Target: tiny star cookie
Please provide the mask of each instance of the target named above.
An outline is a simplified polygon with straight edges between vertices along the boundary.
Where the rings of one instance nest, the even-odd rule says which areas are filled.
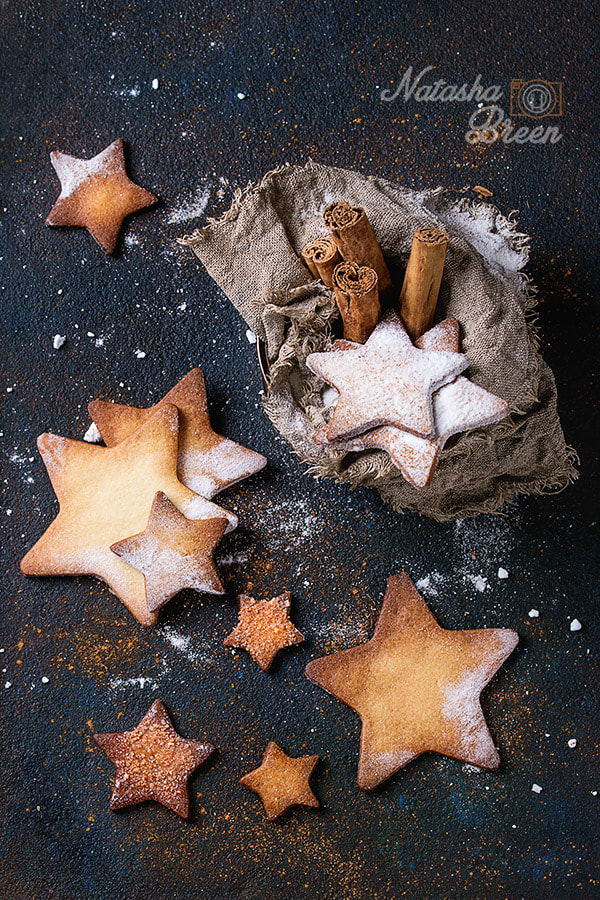
[[[516,632],[506,629],[451,631],[440,627],[406,573],[389,578],[381,612],[371,640],[355,647],[314,660],[305,668],[308,678],[334,695],[360,715],[362,722],[358,784],[363,789],[372,790],[422,753],[435,752],[479,767],[494,769],[501,763],[480,707],[480,694],[519,642]]]
[[[201,368],[194,368],[183,377],[159,403],[152,407],[144,409],[97,400],[90,403],[88,409],[107,446],[113,446],[127,437],[161,405],[171,403],[178,407],[180,415],[180,431],[178,469],[181,481],[193,491],[211,500],[220,491],[257,472],[265,466],[267,461],[263,455],[240,445],[214,432],[210,425],[204,377]]]
[[[310,354],[306,361],[309,368],[338,390],[340,396],[330,423],[319,433],[326,442],[351,438],[376,426],[392,425],[425,437],[436,436],[432,405],[432,392],[454,378],[468,366],[467,356],[453,352],[421,350],[413,346],[398,315],[389,310],[363,345],[357,344],[343,353],[336,350]]]
[[[116,775],[113,792],[110,802],[110,810],[117,810],[151,800],[159,803],[184,818],[189,818],[188,778],[216,750],[212,745],[182,738],[174,729],[166,709],[161,701],[157,699],[134,730],[129,732],[94,734],[94,740],[116,767]]]
[[[149,611],[153,612],[161,607],[177,593],[186,588],[216,594],[224,593],[223,584],[214,566],[212,555],[228,524],[227,518],[191,520],[182,515],[163,492],[159,491],[154,498],[147,526],[141,533],[113,544],[110,549],[129,564],[143,573],[145,578],[146,600]]]
[[[423,488],[429,483],[435,471],[440,453],[449,438],[454,434],[491,424],[505,418],[509,412],[509,406],[504,400],[476,385],[463,376],[435,391],[432,398],[436,435],[435,439],[429,440],[391,426],[378,427],[344,443],[342,448],[352,451],[371,449],[381,449],[386,451],[407,480],[417,488]],[[459,324],[456,319],[447,318],[416,340],[416,346],[424,350],[459,352]],[[334,350],[344,351],[356,346],[347,341],[335,341]],[[319,434],[315,437],[321,444],[326,442]]]
[[[93,575],[103,580],[143,625],[154,624],[158,615],[147,608],[144,575],[110,550],[111,545],[145,529],[156,492],[162,490],[184,515],[192,519],[228,518],[228,528],[236,527],[237,518],[184,486],[177,478],[178,412],[170,403],[159,410],[128,438],[116,447],[107,448],[46,433],[38,439],[38,446],[60,505],[59,514],[20,563],[23,574],[41,576],[72,575]]]
[[[61,193],[46,220],[48,226],[84,226],[107,254],[113,254],[121,226],[126,216],[156,203],[158,198],[131,181],[126,174],[123,140],[117,139],[96,156],[88,160],[71,156],[58,151],[51,151],[51,162],[61,182]]]
[[[271,821],[278,818],[294,805],[300,805],[317,808],[320,804],[310,787],[309,780],[320,758],[318,755],[296,758],[290,757],[272,740],[267,746],[260,767],[239,779],[242,785],[260,796],[264,806],[267,818]]]
[[[247,650],[264,672],[269,670],[277,651],[304,641],[304,637],[294,626],[289,618],[291,594],[288,590],[280,595],[268,601],[258,601],[247,595],[239,596],[239,623],[224,642],[225,646],[234,647]]]

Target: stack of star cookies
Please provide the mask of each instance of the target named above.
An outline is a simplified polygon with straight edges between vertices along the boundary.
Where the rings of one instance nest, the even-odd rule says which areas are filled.
[[[225,592],[211,557],[222,535],[238,526],[236,516],[210,501],[218,492],[265,467],[265,457],[215,433],[210,426],[203,372],[197,368],[190,371],[159,403],[147,410],[94,400],[88,407],[106,448],[46,433],[37,442],[61,508],[57,517],[21,562],[21,569],[27,575],[93,575],[103,580],[143,625],[155,624],[159,608],[184,587],[217,594]]]
[[[333,413],[326,427],[315,434],[317,443],[348,451],[384,449],[406,479],[417,488],[426,488],[434,474],[441,450],[451,435],[494,423],[508,415],[509,407],[505,401],[475,384],[461,374],[469,365],[468,357],[460,353],[459,323],[448,317],[412,343],[398,314],[389,310],[378,324],[364,344],[343,340],[334,341],[332,351],[310,354],[307,359],[308,367],[336,390],[338,395],[332,404]]]

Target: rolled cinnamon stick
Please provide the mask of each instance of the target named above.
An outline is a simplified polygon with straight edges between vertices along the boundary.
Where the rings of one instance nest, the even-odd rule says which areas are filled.
[[[378,322],[381,314],[378,287],[378,275],[372,268],[352,262],[342,262],[335,269],[333,275],[333,285],[336,301],[342,316],[344,326],[343,331],[344,339],[359,343],[365,343]]]
[[[337,201],[326,207],[323,215],[324,221],[332,236],[344,261],[351,262],[374,269],[378,277],[379,291],[382,298],[392,297],[393,291],[391,278],[379,244],[363,208],[351,206],[347,201]]]
[[[411,250],[399,299],[400,314],[409,335],[413,341],[420,337],[432,325],[440,287],[449,239],[448,233],[439,228],[427,228],[415,231]]]
[[[302,258],[316,280],[320,278],[327,287],[332,287],[333,273],[334,269],[342,260],[335,243],[332,237],[322,237],[313,241],[302,249]]]

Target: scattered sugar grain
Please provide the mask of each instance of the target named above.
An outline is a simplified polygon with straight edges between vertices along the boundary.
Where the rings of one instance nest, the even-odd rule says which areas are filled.
[[[501,567],[498,570],[497,577],[502,580],[508,579],[509,575],[509,573],[505,568]]]
[[[6,681],[5,684],[5,689],[7,689],[11,687],[11,683],[10,681]]]
[[[146,356],[146,352],[139,349],[138,348],[135,352],[135,354],[136,358],[141,359],[145,358]]]
[[[528,616],[530,618],[538,618],[540,614],[538,609],[533,608],[529,611]]]
[[[567,740],[567,744],[569,748],[574,749],[577,745],[577,740],[574,738]]]
[[[237,98],[240,100],[242,100],[246,98],[246,94],[242,92],[238,92],[237,94]]]
[[[577,632],[582,630],[582,625],[580,621],[576,618],[574,618],[570,623],[570,631],[573,632]]]
[[[56,334],[53,339],[53,349],[58,350],[62,348],[66,341],[66,336],[58,334]]]
[[[154,90],[158,90],[159,86],[159,82],[158,78],[154,78],[152,81],[152,89]]]
[[[41,682],[44,684],[48,684],[49,682],[49,681],[48,677],[44,676],[41,677]]]
[[[87,430],[83,437],[83,440],[90,443],[98,443],[102,441],[102,437],[98,428],[95,423],[92,423]]]
[[[246,332],[246,337],[249,343],[254,344],[256,343],[256,335],[252,330],[248,329]]]
[[[537,794],[539,794],[542,792],[543,788],[539,785],[535,783],[534,782],[531,788],[531,791]]]

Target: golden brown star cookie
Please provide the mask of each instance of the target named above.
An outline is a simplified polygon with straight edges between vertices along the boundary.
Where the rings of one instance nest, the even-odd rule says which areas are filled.
[[[181,590],[188,588],[201,592],[224,594],[223,584],[214,566],[213,552],[224,533],[228,523],[226,518],[191,520],[182,515],[163,492],[158,491],[154,499],[147,526],[141,533],[113,544],[110,550],[145,575],[146,601],[150,612],[156,611]]]
[[[447,441],[452,435],[497,422],[508,415],[509,407],[506,401],[478,386],[462,375],[433,393],[432,399],[436,438],[426,439],[392,426],[381,426],[368,431],[341,445],[345,449],[352,451],[371,449],[381,449],[386,451],[407,480],[417,488],[423,488],[429,483],[436,469],[440,453]],[[460,347],[459,324],[456,319],[448,318],[436,325],[417,340],[415,346],[424,350],[459,352]],[[355,345],[347,341],[335,341],[334,351],[351,350]],[[316,437],[317,443],[328,443],[321,431]]]
[[[414,347],[398,315],[390,309],[382,319],[364,344],[354,344],[351,349],[309,354],[306,361],[308,367],[336,389],[340,394],[334,413],[327,426],[319,432],[320,439],[328,443],[348,439],[377,426],[390,425],[412,432],[423,437],[435,437],[435,426],[432,404],[432,395],[435,390],[453,379],[469,365],[465,355],[452,352],[422,350]]]
[[[106,253],[110,254],[114,251],[120,229],[125,217],[157,202],[157,198],[131,181],[126,174],[123,140],[117,139],[98,155],[88,160],[74,157],[55,150],[51,154],[51,161],[61,182],[61,192],[45,223],[51,226],[78,226],[86,228]]]
[[[257,472],[266,465],[266,458],[261,454],[244,447],[214,432],[210,425],[204,377],[201,368],[193,368],[153,407],[143,409],[98,400],[90,402],[88,409],[107,446],[113,446],[126,438],[158,408],[169,403],[175,404],[180,412],[180,433],[178,467],[179,477],[190,489],[210,499],[221,490]]]
[[[193,519],[227,517],[231,528],[238,524],[234,516],[184,486],[177,478],[178,413],[170,403],[159,410],[126,440],[113,449],[45,433],[38,440],[38,446],[60,505],[59,513],[42,536],[21,561],[21,569],[25,575],[49,576],[62,575],[93,575],[103,580],[142,624],[154,624],[158,615],[147,608],[144,575],[110,550],[111,545],[145,529],[156,492],[163,491],[182,513]]]
[[[94,739],[117,768],[113,793],[110,802],[110,810],[117,810],[151,800],[159,803],[184,818],[189,818],[188,778],[216,749],[211,745],[181,738],[173,727],[166,709],[161,701],[157,700],[134,730],[129,732],[94,734]]]
[[[519,637],[513,630],[497,629],[450,631],[440,627],[406,573],[390,577],[380,616],[372,640],[357,646],[313,661],[305,668],[308,678],[331,693],[359,714],[362,722],[358,785],[367,791],[376,787],[420,754],[431,751],[485,768],[497,768],[500,761],[482,712],[479,699],[481,692],[516,646]]]
[[[320,757],[318,755],[295,758],[290,757],[272,740],[268,744],[260,767],[239,779],[243,786],[259,795],[264,805],[267,818],[273,821],[295,805],[301,805],[316,808],[320,804],[310,787],[309,780]]]
[[[265,672],[269,669],[277,652],[281,649],[302,642],[305,637],[294,627],[289,618],[291,594],[288,590],[269,601],[258,601],[247,595],[239,596],[239,623],[223,643],[227,646],[246,649]]]

